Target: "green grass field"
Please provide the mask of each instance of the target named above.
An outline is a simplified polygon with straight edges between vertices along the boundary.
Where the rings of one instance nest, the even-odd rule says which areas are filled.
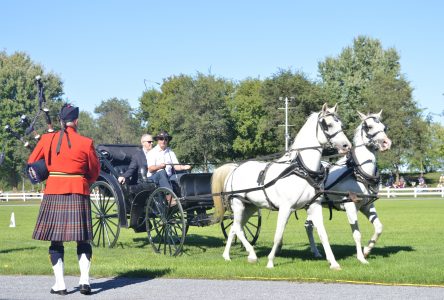
[[[113,277],[117,276],[187,278],[288,280],[293,281],[338,281],[367,282],[391,284],[434,285],[444,286],[443,216],[444,208],[444,198],[434,200],[378,200],[376,204],[380,218],[384,226],[384,232],[369,259],[370,265],[362,265],[356,258],[354,243],[345,213],[334,211],[333,220],[328,221],[328,210],[324,211],[325,223],[334,254],[342,268],[342,271],[331,271],[326,259],[318,260],[312,258],[303,224],[306,216],[305,211],[298,211],[299,221],[292,216],[286,228],[283,249],[275,260],[275,268],[271,270],[266,268],[267,256],[271,249],[276,221],[276,212],[263,211],[263,222],[259,239],[255,247],[260,261],[256,264],[248,264],[246,252],[240,245],[233,246],[231,253],[232,262],[223,261],[222,255],[224,244],[223,235],[218,225],[206,227],[191,227],[186,238],[183,256],[171,257],[155,254],[149,244],[145,233],[136,233],[131,229],[121,229],[117,246],[112,249],[95,248],[91,273],[92,277]],[[0,202],[0,274],[47,275],[52,274],[48,257],[48,242],[34,241],[31,237],[39,207],[33,204],[18,202]],[[66,274],[78,276],[78,272],[75,242],[65,243]],[[369,240],[374,227],[361,215],[359,221],[364,244]],[[15,215],[16,228],[8,228],[12,211]]]

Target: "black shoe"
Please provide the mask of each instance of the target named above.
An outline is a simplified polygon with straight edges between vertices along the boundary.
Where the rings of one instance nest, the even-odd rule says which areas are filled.
[[[67,295],[67,291],[66,289],[62,290],[54,291],[56,290],[51,289],[50,292],[52,294],[63,295],[61,296]]]
[[[90,295],[91,293],[91,289],[90,285],[86,284],[80,284],[79,289],[80,287],[80,293],[84,295]]]

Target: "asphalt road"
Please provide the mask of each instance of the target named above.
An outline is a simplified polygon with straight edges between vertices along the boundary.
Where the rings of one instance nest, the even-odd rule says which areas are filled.
[[[264,299],[268,300],[289,299],[308,299],[312,300],[321,299],[339,299],[343,300],[350,299],[356,300],[369,299],[444,299],[444,288],[438,287],[390,286],[334,283],[305,283],[281,281],[210,280],[177,279],[119,278],[99,278],[91,280],[92,295],[86,296],[79,293],[77,286],[78,277],[67,276],[65,280],[68,291],[67,296],[51,295],[49,292],[54,280],[52,276],[0,276],[0,299],[84,299],[89,297],[93,299],[183,299],[217,299],[252,299],[257,300]]]

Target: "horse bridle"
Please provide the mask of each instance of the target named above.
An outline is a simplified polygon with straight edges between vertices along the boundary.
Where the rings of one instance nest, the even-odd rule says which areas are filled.
[[[322,116],[319,113],[318,120],[318,125],[320,125],[316,127],[316,138],[318,135],[318,128],[321,127],[323,134],[324,134],[328,141],[327,146],[333,148],[333,145],[330,140],[340,133],[343,132],[342,126],[341,125],[341,129],[332,134],[328,133],[329,128],[325,119],[326,117],[331,116],[333,117],[335,122],[339,122],[340,120],[337,114],[328,112],[328,113]]]
[[[361,128],[361,135],[364,139],[364,135],[368,140],[368,142],[361,145],[354,146],[356,147],[365,145],[366,146],[371,146],[376,149],[378,148],[377,145],[376,141],[374,139],[379,133],[383,133],[387,131],[387,127],[388,126],[384,125],[384,130],[380,130],[372,134],[369,133],[370,128],[366,122],[369,119],[373,119],[375,123],[380,123],[380,119],[374,116],[370,116],[363,120]]]
[[[316,129],[316,138],[318,135],[318,128],[321,127],[323,133],[327,139],[328,140],[327,147],[334,148],[333,144],[331,143],[331,139],[341,132],[343,132],[342,128],[336,132],[332,134],[329,134],[325,131],[328,131],[328,126],[325,120],[325,118],[329,116],[333,116],[334,120],[337,122],[341,121],[335,113],[330,113],[330,112],[322,116],[320,112],[319,114]],[[317,150],[322,153],[323,152],[319,149],[325,148],[322,146],[308,146],[310,147],[305,147],[293,149],[291,149],[286,153],[294,152],[292,151],[297,151],[299,152],[305,150]],[[319,143],[319,138],[318,141]]]

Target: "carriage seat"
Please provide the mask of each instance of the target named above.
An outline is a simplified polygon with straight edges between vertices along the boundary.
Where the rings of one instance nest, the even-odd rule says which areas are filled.
[[[120,165],[129,165],[131,158],[138,150],[141,147],[137,145],[123,144],[99,144],[96,148],[107,160],[111,162],[113,166]]]
[[[181,196],[185,198],[186,200],[191,201],[208,202],[212,202],[211,189],[211,181],[212,173],[188,173],[190,174],[185,174],[180,177],[180,188]]]
[[[101,144],[96,147],[99,152],[109,161],[110,161],[116,172],[119,176],[123,174],[127,171],[132,158],[139,150],[141,146],[129,144]],[[127,182],[130,186],[146,182],[152,185],[153,181],[149,179],[140,180],[138,174],[134,176],[130,177]]]

